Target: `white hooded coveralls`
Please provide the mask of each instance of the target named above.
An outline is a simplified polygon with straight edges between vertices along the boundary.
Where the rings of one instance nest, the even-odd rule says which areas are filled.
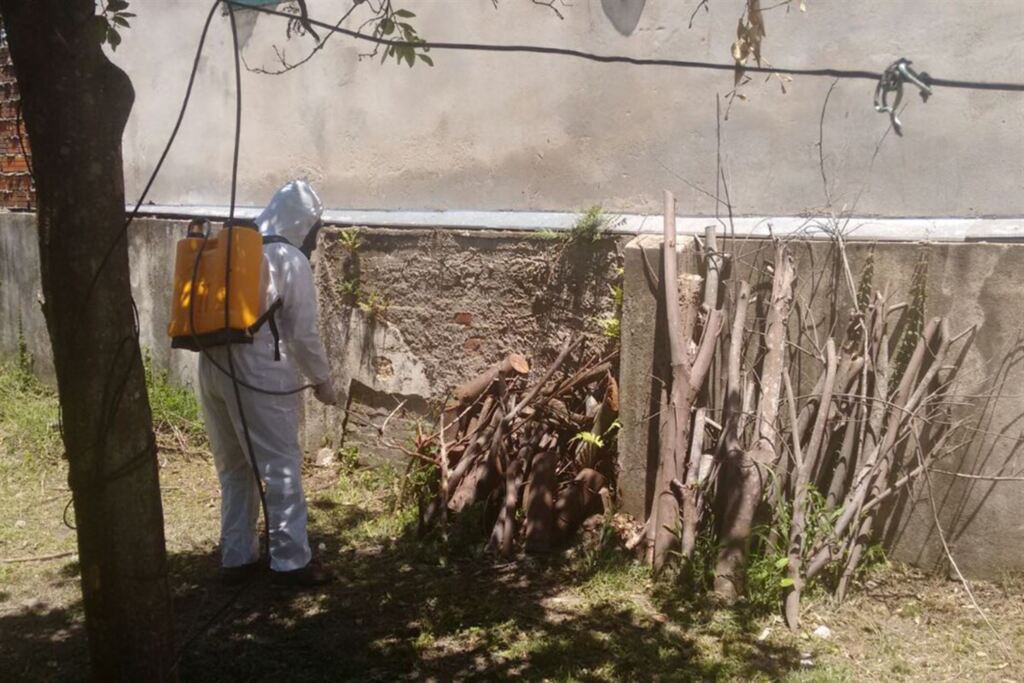
[[[278,236],[289,241],[265,244],[261,282],[264,311],[280,297],[284,303],[275,315],[280,337],[281,361],[275,361],[275,342],[268,325],[261,326],[252,343],[207,349],[221,368],[228,369],[228,351],[232,354],[237,379],[252,386],[273,391],[290,391],[308,382],[316,385],[329,382],[329,368],[319,333],[315,289],[310,263],[299,247],[319,220],[323,204],[305,181],[293,181],[280,189],[256,221],[263,237]],[[307,506],[301,481],[302,452],[298,440],[301,392],[282,396],[259,393],[243,386],[239,389],[257,466],[264,481],[269,518],[271,570],[288,571],[305,567],[312,559],[307,534]],[[223,567],[235,567],[259,561],[259,545],[257,531],[260,502],[231,377],[211,363],[204,352],[199,361],[200,399],[222,492],[221,517],[221,560]]]

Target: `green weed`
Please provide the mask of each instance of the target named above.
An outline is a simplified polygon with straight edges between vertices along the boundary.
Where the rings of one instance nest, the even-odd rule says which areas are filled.
[[[191,388],[175,385],[170,382],[167,371],[156,368],[148,355],[144,360],[145,377],[154,426],[157,431],[168,428],[180,431],[190,440],[205,442],[205,429],[198,400]]]
[[[13,456],[29,462],[45,463],[57,459],[62,451],[59,429],[59,412],[56,394],[40,382],[20,364],[14,365],[0,365],[0,455]]]
[[[340,232],[339,243],[342,249],[350,254],[354,254],[358,250],[362,244],[360,227],[352,227],[344,229]]]
[[[616,222],[605,213],[600,205],[594,205],[581,214],[570,229],[568,238],[568,242],[581,243],[594,242],[603,237],[605,232]]]

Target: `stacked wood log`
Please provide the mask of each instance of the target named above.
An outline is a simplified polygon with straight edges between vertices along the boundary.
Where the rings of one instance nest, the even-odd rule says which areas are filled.
[[[684,568],[691,560],[700,534],[708,534],[716,548],[714,590],[730,601],[744,592],[744,574],[756,526],[772,530],[760,544],[772,544],[781,556],[784,614],[792,629],[799,625],[799,602],[806,582],[829,572],[836,595],[842,599],[883,522],[886,504],[960,444],[953,443],[961,423],[953,419],[951,390],[973,339],[973,328],[954,336],[945,317],[922,321],[923,302],[899,303],[869,283],[854,285],[841,237],[838,244],[849,291],[831,293],[831,320],[847,305],[849,324],[841,336],[836,325],[822,329],[807,323],[809,302],[797,299],[798,273],[788,244],[775,240],[772,257],[761,267],[758,287],[726,277],[728,256],[718,250],[714,229],[709,229],[702,244],[704,276],[676,273],[675,200],[666,192],[661,292],[672,370],[663,378],[658,469],[648,521],[632,545],[646,545],[646,558],[659,573],[678,556]]]
[[[565,343],[554,362],[531,382],[528,359],[513,353],[455,389],[440,420],[438,433],[418,440],[418,454],[437,452],[439,480],[435,497],[422,511],[421,528],[447,527],[449,515],[458,514],[477,504],[492,511],[487,548],[500,556],[509,557],[520,547],[531,553],[544,553],[570,540],[586,518],[602,513],[615,475],[615,433],[618,427],[617,351],[607,354],[585,353],[582,339]]]

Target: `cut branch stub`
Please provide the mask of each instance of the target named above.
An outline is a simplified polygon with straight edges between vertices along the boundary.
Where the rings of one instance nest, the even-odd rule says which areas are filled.
[[[462,405],[466,405],[475,401],[481,394],[487,390],[498,377],[503,375],[507,376],[516,373],[523,375],[527,374],[530,369],[529,363],[525,357],[519,354],[512,353],[501,361],[493,365],[476,377],[456,387],[453,393],[456,400]]]

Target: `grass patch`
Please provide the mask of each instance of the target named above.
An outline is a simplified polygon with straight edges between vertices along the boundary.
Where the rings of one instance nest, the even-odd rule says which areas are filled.
[[[156,369],[150,358],[146,358],[144,364],[147,389],[155,431],[171,430],[179,432],[197,445],[205,444],[206,439],[205,429],[198,400],[192,388],[171,384],[167,370]]]
[[[232,592],[216,585],[219,494],[212,465],[201,458],[167,458],[160,472],[179,643],[199,624],[214,620],[208,635],[194,641],[181,660],[182,681],[252,680],[279,677],[291,681],[348,680],[770,681],[1013,680],[1020,675],[1005,659],[955,583],[880,562],[859,579],[848,603],[837,607],[823,596],[808,596],[802,632],[790,635],[773,607],[762,609],[748,603],[726,610],[678,580],[653,581],[646,566],[624,551],[609,522],[586,533],[575,549],[500,563],[481,555],[482,508],[452,519],[446,556],[438,538],[416,534],[416,503],[402,466],[366,467],[353,449],[342,449],[336,467],[310,467],[306,477],[313,547],[339,578],[336,584],[309,593],[282,593],[258,581],[219,614]],[[74,550],[74,533],[60,520],[68,497],[65,464],[58,458],[35,458],[36,467],[24,467],[22,443],[56,415],[56,398],[44,388],[29,383],[18,390],[12,368],[2,370],[0,380],[0,559]],[[0,565],[0,655],[26,680],[81,680],[88,674],[77,564],[66,558],[51,562]],[[1018,599],[1024,578],[1010,574],[997,584],[975,583],[975,594],[1012,649],[1024,652],[1024,607]],[[172,391],[160,420],[189,418],[190,401]],[[835,634],[827,641],[809,635],[821,623]]]
[[[0,365],[0,454],[6,460],[15,460],[22,464],[52,463],[58,459],[62,451],[59,428],[59,414],[55,392],[42,384],[25,367],[10,365]]]

